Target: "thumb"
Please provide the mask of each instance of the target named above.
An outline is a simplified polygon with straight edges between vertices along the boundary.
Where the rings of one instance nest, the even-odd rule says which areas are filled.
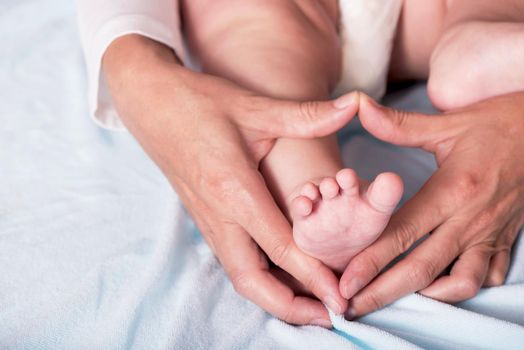
[[[274,138],[284,137],[297,138],[313,138],[325,136],[334,133],[349,123],[357,113],[359,102],[359,92],[353,92],[342,96],[335,100],[329,101],[297,102],[277,100],[266,98],[263,99],[261,108],[256,108],[256,113],[249,118],[244,120],[249,122],[248,126],[264,133],[267,137]]]
[[[436,146],[445,136],[449,136],[449,127],[445,116],[434,116],[417,113],[391,109],[378,104],[368,96],[361,94],[359,101],[359,118],[363,126],[367,131],[380,140],[400,146],[415,147],[420,147],[430,152],[434,152]]]

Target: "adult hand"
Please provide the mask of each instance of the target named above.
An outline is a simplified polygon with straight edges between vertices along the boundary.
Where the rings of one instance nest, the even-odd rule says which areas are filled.
[[[275,100],[255,95],[223,79],[189,71],[176,63],[173,53],[164,46],[139,36],[128,36],[115,41],[108,50],[104,59],[104,68],[113,99],[123,121],[149,155],[163,171],[193,217],[209,245],[222,264],[237,291],[277,317],[290,323],[330,326],[328,313],[319,301],[296,295],[290,287],[282,282],[271,273],[264,251],[271,260],[301,283],[308,290],[336,312],[343,313],[347,306],[347,301],[341,297],[336,276],[319,261],[304,254],[295,246],[289,224],[273,200],[258,169],[259,162],[269,153],[277,137],[319,137],[335,132],[353,117],[358,107],[358,94],[347,95],[333,102],[300,103]]]
[[[465,108],[436,116],[396,111],[377,105],[367,97],[361,97],[359,116],[364,127],[377,138],[396,145],[421,148],[434,154],[439,168],[417,194],[394,215],[382,236],[350,262],[341,279],[341,294],[351,300],[348,314],[350,318],[366,314],[390,303],[407,294],[417,291],[426,296],[446,302],[458,302],[475,296],[481,286],[495,286],[503,283],[509,266],[511,248],[524,222],[524,92],[492,98]],[[394,258],[408,250],[416,240],[431,232],[430,236],[399,262],[372,281]],[[439,276],[448,266],[452,266],[449,275]]]

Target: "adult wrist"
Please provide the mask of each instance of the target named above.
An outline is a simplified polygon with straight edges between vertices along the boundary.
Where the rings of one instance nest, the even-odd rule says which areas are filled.
[[[128,87],[132,87],[136,84],[142,85],[145,82],[158,75],[160,71],[170,68],[180,68],[181,64],[173,50],[167,46],[149,38],[136,34],[130,34],[115,39],[108,47],[102,59],[102,65],[103,73],[110,86]]]

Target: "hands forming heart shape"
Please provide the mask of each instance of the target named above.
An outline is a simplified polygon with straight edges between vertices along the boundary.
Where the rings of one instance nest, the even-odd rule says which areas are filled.
[[[409,293],[418,291],[424,295],[447,302],[455,302],[475,296],[481,286],[502,285],[509,265],[511,248],[524,222],[524,93],[516,93],[493,98],[462,109],[435,116],[397,111],[378,105],[365,95],[354,91],[334,101],[314,102],[291,102],[258,96],[226,80],[189,71],[176,64],[172,52],[157,47],[147,51],[155,54],[137,58],[135,69],[118,70],[111,67],[122,63],[122,57],[107,52],[104,63],[110,91],[118,89],[120,93],[113,98],[122,120],[167,177],[189,211],[238,292],[278,318],[293,324],[313,324],[330,327],[329,317],[321,301],[334,311],[356,317],[380,308]],[[259,171],[259,164],[279,137],[312,138],[331,134],[346,125],[358,113],[364,127],[377,138],[396,145],[422,148],[436,156],[438,169],[418,193],[395,214],[379,239],[351,260],[340,280],[322,263],[300,251],[294,243],[290,225],[274,201]],[[379,274],[392,260],[409,249],[414,242],[431,231],[431,236],[390,269]],[[140,74],[145,62],[158,71],[154,74]],[[129,87],[129,80],[149,88],[139,89]],[[439,277],[450,266],[450,274]]]

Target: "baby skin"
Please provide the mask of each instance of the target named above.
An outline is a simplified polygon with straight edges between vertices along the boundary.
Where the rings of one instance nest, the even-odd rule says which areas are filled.
[[[183,3],[183,15],[190,48],[205,72],[226,78],[262,95],[300,101],[328,99],[339,78],[340,70],[340,55],[337,32],[338,5],[336,0],[298,1],[266,0],[188,0]],[[279,139],[268,156],[262,161],[261,171],[276,201],[292,223],[295,242],[306,253],[322,261],[336,272],[341,273],[351,258],[375,241],[383,231],[402,195],[403,187],[400,177],[391,173],[381,174],[371,183],[359,178],[353,169],[343,168],[336,137],[332,136],[311,140]]]
[[[318,182],[309,182],[301,186],[298,194],[292,194],[289,198],[289,205],[293,226],[294,239],[299,247],[307,253],[321,260],[335,271],[342,273],[351,258],[375,241],[383,231],[401,197],[403,186],[399,177],[391,173],[382,173],[370,184],[359,178],[353,170],[348,168],[338,171],[335,177],[326,177]]]

